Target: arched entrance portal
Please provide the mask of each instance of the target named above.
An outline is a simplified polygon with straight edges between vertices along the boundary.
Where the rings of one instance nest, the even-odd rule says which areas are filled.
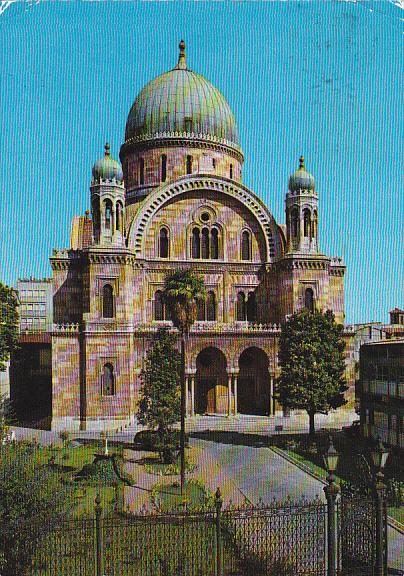
[[[218,349],[213,347],[209,347],[201,351],[198,356],[196,362],[196,386],[195,409],[198,414],[227,414],[228,410],[228,388],[227,365],[226,359],[223,353]]]
[[[239,359],[238,394],[238,412],[243,414],[258,415],[268,415],[270,412],[270,378],[268,370],[268,357],[264,351],[256,347],[252,347],[243,351]]]

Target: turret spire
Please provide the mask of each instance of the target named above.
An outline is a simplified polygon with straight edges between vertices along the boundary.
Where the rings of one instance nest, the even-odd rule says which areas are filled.
[[[110,146],[108,142],[107,142],[104,147],[105,151],[105,157],[111,156],[110,155]]]
[[[305,162],[304,157],[302,154],[299,159],[299,169],[305,170]]]
[[[178,69],[187,69],[185,50],[186,46],[184,40],[181,40],[179,44],[180,53],[179,56],[178,63],[176,67]]]

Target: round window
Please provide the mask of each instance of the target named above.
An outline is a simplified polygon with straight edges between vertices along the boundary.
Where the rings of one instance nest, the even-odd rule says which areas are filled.
[[[210,220],[210,216],[208,212],[203,212],[200,217],[203,222],[208,222]]]

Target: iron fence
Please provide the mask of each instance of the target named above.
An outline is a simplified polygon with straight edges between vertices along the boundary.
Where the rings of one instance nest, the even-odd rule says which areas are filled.
[[[99,500],[96,504],[94,517],[62,520],[49,531],[45,530],[35,540],[35,546],[25,553],[31,556],[29,570],[16,567],[0,571],[1,576],[143,576],[326,576],[330,574],[329,555],[329,510],[326,503],[319,500],[275,502],[224,508],[218,491],[214,504],[200,509],[186,508],[168,513],[155,509],[134,515],[124,514],[104,517]],[[375,504],[370,498],[343,495],[335,507],[336,539],[335,576],[380,576],[375,570]]]

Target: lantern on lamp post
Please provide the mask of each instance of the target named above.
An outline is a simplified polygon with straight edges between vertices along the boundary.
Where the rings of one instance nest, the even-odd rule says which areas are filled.
[[[373,469],[373,491],[375,500],[376,514],[376,569],[375,576],[387,576],[387,515],[385,495],[386,487],[384,480],[384,470],[389,454],[385,448],[379,436],[375,445],[370,452],[370,457]]]
[[[336,515],[335,511],[336,505],[336,500],[339,493],[339,487],[335,482],[335,476],[334,474],[337,468],[339,457],[339,455],[333,444],[331,435],[329,438],[329,446],[327,451],[323,457],[324,463],[328,474],[327,479],[327,486],[324,487],[324,491],[327,499],[327,521],[328,537],[327,542],[328,558],[327,562],[328,566],[327,576],[336,576],[336,572],[337,568],[336,563],[337,540],[336,535]]]

